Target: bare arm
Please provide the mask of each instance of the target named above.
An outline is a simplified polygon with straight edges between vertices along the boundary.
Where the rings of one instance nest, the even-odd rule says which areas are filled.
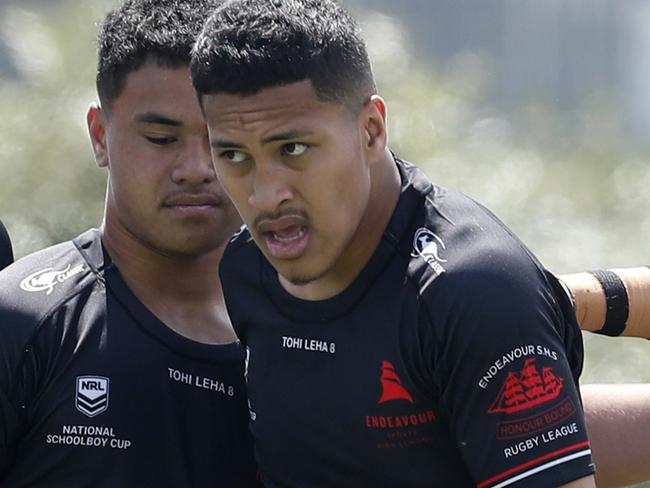
[[[638,267],[634,268],[623,268],[600,271],[606,273],[623,286],[617,291],[615,283],[610,290],[610,295],[608,300],[603,286],[594,273],[588,272],[558,275],[558,279],[564,284],[574,303],[574,308],[579,325],[583,330],[595,332],[600,330],[604,327],[609,315],[610,323],[618,324],[623,329],[620,335],[632,337],[650,338],[650,267]],[[618,316],[618,319],[610,320]],[[625,309],[620,307],[626,305]]]
[[[624,486],[650,480],[650,384],[612,384],[608,385],[583,385],[581,389],[586,419],[592,450],[592,456],[596,465],[596,478],[599,487]],[[610,298],[609,309],[604,286],[592,272],[558,275],[574,302],[574,309],[581,328],[587,331],[599,331],[604,327],[608,314],[612,315],[612,306],[619,307],[613,315],[621,312],[621,302],[627,305],[625,322],[619,324],[622,330],[620,335],[632,337],[650,338],[650,267],[644,267],[612,269],[605,272],[613,273],[623,287],[622,300],[621,296]]]
[[[581,387],[582,394],[593,459],[596,465],[596,479],[599,487],[623,486],[642,482],[650,479],[650,384],[627,384],[593,385],[589,384]]]
[[[591,476],[585,477],[563,485],[559,488],[591,488],[597,486],[593,475]]]

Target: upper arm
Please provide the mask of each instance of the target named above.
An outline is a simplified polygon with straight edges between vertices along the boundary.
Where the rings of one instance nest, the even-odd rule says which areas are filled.
[[[647,420],[650,416],[650,384],[588,384],[583,386],[582,392],[588,429],[596,464],[598,485],[604,487],[636,484],[650,479],[650,444],[647,440],[650,436],[650,424]]]
[[[566,351],[563,317],[551,290],[540,271],[531,266],[524,270],[514,267],[511,273],[501,267],[482,268],[452,278],[447,291],[457,295],[446,306],[430,312],[432,322],[444,320],[442,343],[435,368],[441,372],[442,407],[463,458],[479,488],[525,479],[527,486],[558,486],[570,480],[590,475],[593,471],[588,440],[574,371],[579,369],[569,362]]]
[[[560,488],[591,488],[596,486],[594,475],[590,475],[568,483],[560,486]]]

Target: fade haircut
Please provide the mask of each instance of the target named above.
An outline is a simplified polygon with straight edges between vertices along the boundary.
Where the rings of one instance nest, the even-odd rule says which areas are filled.
[[[357,24],[348,12],[332,0],[231,0],[219,7],[206,22],[192,53],[191,70],[193,84],[199,95],[223,93],[243,95],[252,95],[263,89],[310,79],[319,100],[339,103],[356,112],[376,90],[368,54]]]
[[[98,61],[96,80],[98,96],[103,107],[109,111],[112,103],[120,94],[124,87],[126,78],[129,73],[138,69],[148,61],[153,60],[160,66],[173,68],[189,66],[191,49],[203,23],[221,2],[217,0],[125,0],[121,5],[109,13],[101,25],[97,39]]]

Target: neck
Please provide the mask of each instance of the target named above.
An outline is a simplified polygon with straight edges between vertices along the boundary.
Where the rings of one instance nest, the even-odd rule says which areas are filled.
[[[166,254],[146,244],[120,226],[112,225],[111,219],[106,218],[101,230],[103,243],[107,251],[129,288],[144,305],[166,325],[181,335],[199,342],[214,344],[232,342],[235,338],[225,307],[221,285],[218,275],[218,266],[224,250],[225,244],[211,251],[195,255],[182,255]]]
[[[371,173],[371,189],[366,212],[349,245],[333,269],[324,276],[304,285],[295,285],[290,282],[280,275],[279,279],[285,289],[296,297],[307,300],[321,300],[333,297],[346,289],[362,271],[374,253],[393,214],[399,199],[401,184],[399,172],[390,151],[386,150],[385,156],[373,166]]]

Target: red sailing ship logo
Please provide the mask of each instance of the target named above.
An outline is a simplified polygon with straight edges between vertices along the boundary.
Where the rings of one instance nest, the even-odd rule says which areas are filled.
[[[393,365],[390,361],[382,360],[382,372],[381,377],[382,393],[378,404],[394,400],[403,399],[413,403],[413,399],[409,392],[402,386],[401,380],[397,374]]]
[[[520,372],[509,372],[505,382],[487,413],[496,413],[503,412],[509,414],[532,408],[550,401],[558,397],[563,387],[564,379],[555,375],[550,367],[543,367],[541,376],[535,364],[535,358],[528,358]]]

